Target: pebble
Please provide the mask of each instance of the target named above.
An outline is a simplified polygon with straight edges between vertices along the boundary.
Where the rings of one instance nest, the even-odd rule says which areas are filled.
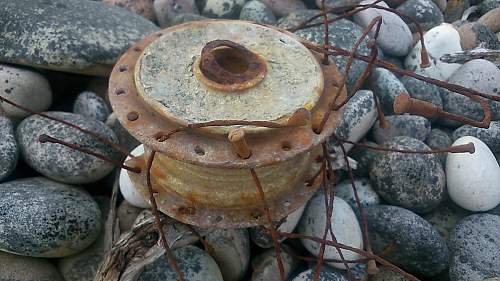
[[[204,0],[203,10],[201,10],[201,14],[206,17],[210,18],[225,19],[238,19],[242,8],[244,4],[245,0]]]
[[[154,11],[159,24],[163,28],[167,27],[171,25],[174,18],[178,15],[188,13],[195,14],[199,14],[199,11],[195,3],[195,0],[154,0]]]
[[[372,205],[376,205],[381,203],[381,200],[379,196],[375,191],[372,186],[368,178],[356,178],[354,182],[361,206],[366,207]],[[357,214],[359,212],[351,181],[349,180],[345,180],[335,185],[335,195],[341,198],[347,202],[355,212]]]
[[[369,169],[372,163],[376,156],[383,153],[374,150],[360,147],[356,147],[350,152],[350,157],[354,159],[357,163],[357,167],[353,171],[355,175],[362,177],[367,177],[369,173]],[[366,141],[361,143],[373,147],[379,146],[375,143],[370,141]]]
[[[428,30],[444,22],[444,18],[443,14],[438,6],[431,0],[407,0],[396,9],[407,15],[412,15],[413,17],[423,30],[423,31]],[[412,32],[417,32],[416,25],[411,21],[407,21],[408,26]]]
[[[424,215],[423,214],[423,218],[431,224],[439,233],[445,241],[449,242],[450,235],[453,230],[458,222],[459,221],[470,214],[470,212],[460,207],[455,204],[448,198],[444,202],[431,212]]]
[[[129,231],[137,217],[144,209],[136,207],[130,204],[128,201],[124,200],[119,206],[117,210],[117,216],[119,223],[120,232],[123,233]]]
[[[252,260],[252,274],[251,281],[261,281],[276,280],[280,280],[280,276],[276,253],[274,249],[269,249],[259,255],[255,256]],[[287,279],[293,271],[298,265],[298,261],[292,256],[281,250],[281,258],[283,265],[285,276]]]
[[[431,131],[431,125],[429,120],[424,117],[416,115],[410,115],[407,114],[403,115],[396,115],[386,116],[386,120],[389,122],[390,126],[385,129],[380,127],[379,123],[376,123],[373,127],[373,136],[376,143],[381,144],[387,141],[389,141],[398,136],[405,136],[424,141],[426,140]]]
[[[375,158],[370,170],[370,178],[375,189],[380,196],[390,204],[401,206],[415,212],[420,213],[428,212],[435,208],[442,202],[445,197],[445,188],[446,186],[445,173],[437,157],[432,154],[406,154],[394,152],[387,152]],[[400,136],[393,139],[383,144],[384,147],[396,149],[411,150],[431,150],[426,144],[419,140],[410,137]]]
[[[129,151],[131,151],[136,147],[140,145],[140,142],[133,137],[121,124],[116,117],[115,113],[111,113],[108,117],[105,123],[109,128],[111,128],[117,137],[121,146],[125,148]]]
[[[258,0],[251,0],[244,5],[241,11],[239,19],[242,20],[254,21],[254,22],[273,25],[276,24],[277,20],[271,9],[267,5],[262,2]]]
[[[82,115],[102,122],[106,122],[107,118],[111,114],[111,110],[108,107],[104,99],[93,92],[88,91],[84,91],[78,95],[73,105],[73,113]]]
[[[349,20],[342,19],[330,24],[329,25],[329,42],[333,45],[350,51],[354,46],[358,38],[362,35],[363,31],[362,27]],[[293,12],[279,20],[277,26],[281,28],[290,28],[295,27],[311,17],[321,12],[318,10],[301,10],[303,11]],[[324,26],[316,26],[295,32],[296,35],[316,44],[324,44]],[[355,60],[350,69],[346,85],[348,90],[353,88],[355,82],[362,74],[367,64],[361,61]],[[347,61],[347,58],[342,56],[332,56],[331,58],[334,60],[340,72],[344,74]],[[370,38],[365,38],[360,45],[358,49],[358,54],[363,55],[369,55],[370,53],[367,44]]]
[[[139,208],[149,208],[150,204],[148,200],[146,200],[140,192],[138,192],[136,187],[135,187],[128,174],[128,170],[122,169],[120,171],[119,181],[120,191],[126,201],[127,201],[132,205]],[[144,146],[141,144],[131,151],[132,156],[139,156],[144,154]],[[125,161],[126,162],[131,158],[128,156]]]
[[[305,5],[302,1],[298,0],[262,0],[262,2],[266,4],[272,11],[277,17],[283,17],[293,12],[304,10],[307,9]]]
[[[457,140],[459,138],[465,136],[471,136],[475,137],[479,139],[486,144],[491,151],[495,153],[500,152],[500,121],[492,121],[489,128],[487,129],[474,127],[469,125],[465,125],[458,128],[453,132],[453,140]]]
[[[362,235],[360,226],[355,214],[349,205],[342,199],[336,196],[333,200],[333,208],[331,220],[331,228],[338,242],[355,248],[362,249],[363,245]],[[296,232],[308,236],[323,237],[326,221],[326,214],[325,197],[322,192],[318,192],[309,202],[299,224]],[[320,249],[320,244],[306,239],[301,239],[302,244],[308,251],[317,256]],[[340,255],[334,247],[326,246],[324,256],[326,258],[340,259]],[[346,260],[358,259],[359,255],[357,253],[342,250],[341,252]],[[336,268],[345,269],[345,266],[341,263],[336,263],[332,262],[328,264]],[[330,232],[326,239],[332,239]]]
[[[500,203],[500,190],[498,187],[500,183],[500,168],[493,154],[486,144],[474,137],[468,136],[457,139],[452,146],[466,144],[472,142],[476,148],[474,154],[464,153],[449,153],[447,157],[446,166],[447,187],[450,197],[456,204],[465,209],[472,211],[486,211],[491,209]]]
[[[52,102],[52,92],[48,80],[40,74],[31,70],[8,65],[0,64],[0,96],[29,109],[37,112],[47,110],[50,106]],[[30,115],[30,113],[3,102],[0,106],[5,112],[7,117],[20,120]],[[0,50],[3,48],[0,45]]]
[[[484,279],[500,275],[500,238],[498,234],[500,227],[500,216],[488,214],[475,214],[465,218],[458,223],[451,236],[450,243],[450,249],[451,257],[449,273],[451,280],[458,281],[480,281]]]
[[[487,49],[495,49],[500,48],[500,43],[495,34],[486,26],[477,22],[470,23],[466,23],[457,28],[460,38],[461,45],[464,50],[468,50],[476,48],[480,45]]]
[[[49,1],[9,1],[0,6],[0,26],[9,26],[9,31],[0,38],[0,61],[13,64],[18,64],[69,72],[101,76],[108,76],[117,59],[135,42],[141,39],[148,34],[158,30],[157,26],[142,16],[96,1],[64,0],[53,0]]]
[[[277,230],[280,232],[290,233],[294,231],[303,214],[305,208],[305,204],[284,218],[279,221]],[[273,247],[273,241],[271,236],[264,228],[260,227],[254,227],[249,229],[250,237],[253,243],[262,248],[268,248]],[[285,237],[280,237],[279,240],[280,242],[285,240]]]
[[[468,62],[463,65],[452,74],[448,82],[470,88],[483,93],[487,93],[498,96],[500,95],[500,70],[492,62],[482,59],[476,59]],[[477,102],[471,100],[467,97],[442,89],[443,109],[448,112],[477,120],[483,119],[483,112],[480,106]],[[493,120],[500,119],[500,103],[491,103]],[[441,124],[451,127],[457,127],[463,124],[449,120],[441,120]]]
[[[0,115],[0,139],[2,140],[0,143],[0,182],[1,182],[11,175],[15,168],[17,164],[19,156],[19,151],[17,143],[15,138],[13,125],[9,118]]]
[[[403,76],[400,80],[408,92],[409,95],[413,98],[426,101],[431,103],[440,108],[443,108],[443,103],[440,92],[442,92],[438,86],[407,76]]]
[[[352,15],[355,22],[364,28],[366,28],[374,18],[379,16],[382,17],[382,23],[380,26],[380,32],[377,39],[377,43],[386,55],[387,54],[397,56],[405,56],[411,50],[412,44],[412,33],[406,23],[397,15],[388,11],[373,8],[369,8]],[[376,0],[365,0],[359,4],[372,4]],[[389,7],[385,2],[382,1],[376,4],[384,7]],[[375,28],[369,33],[373,37],[375,33]]]
[[[86,191],[72,186],[55,182],[45,178],[37,177],[11,181],[0,184],[0,210],[2,214],[0,218],[0,250],[35,257],[62,257],[75,254],[86,248],[95,241],[101,229],[101,212],[98,205]]]
[[[57,181],[68,183],[78,184],[94,182],[104,177],[114,169],[113,165],[94,157],[58,144],[50,143],[40,143],[38,139],[40,135],[45,134],[57,139],[89,149],[113,159],[118,157],[117,152],[88,135],[76,129],[55,121],[50,120],[40,116],[34,115],[23,120],[17,129],[17,135],[18,141],[24,160],[33,168],[42,174]],[[101,122],[79,115],[71,113],[54,111],[45,113],[50,116],[58,118],[98,134],[115,143],[118,140],[112,130],[107,127]]]
[[[156,20],[156,19],[153,7],[153,0],[102,0],[102,2],[107,4],[116,6],[124,8],[134,13],[142,16],[153,22]]]
[[[427,138],[425,142],[432,150],[436,150],[449,148],[453,142],[448,133],[447,133],[441,129],[437,128],[433,128]],[[443,153],[435,154],[443,165],[443,167],[445,166],[447,153],[445,152]]]
[[[250,241],[247,229],[217,229],[208,233],[205,237],[205,241],[209,246],[211,255],[218,265],[222,274],[224,281],[237,281],[242,279],[246,272],[250,261]]]
[[[460,67],[460,64],[452,63],[445,63],[440,61],[439,59],[443,54],[456,53],[462,51],[462,48],[460,44],[460,37],[458,31],[451,25],[447,23],[444,23],[435,27],[431,28],[428,32],[424,34],[424,42],[429,55],[430,66],[426,68],[421,68],[421,45],[420,40],[415,44],[413,49],[407,56],[405,60],[405,69],[407,69],[432,78],[442,80],[448,80],[452,73]]]
[[[319,280],[317,281],[347,281],[347,278],[342,275],[342,274],[327,267],[323,266],[320,270]],[[292,281],[313,281],[314,276],[315,272],[316,272],[314,267],[314,269],[309,269],[298,274]]]
[[[45,259],[21,256],[0,251],[0,280],[5,281],[63,281],[63,279],[55,267],[55,266]]]
[[[449,254],[447,246],[445,242],[436,229],[421,217],[410,211],[401,207],[385,205],[375,205],[366,208],[366,214],[368,225],[370,238],[375,253],[379,252],[393,241],[398,249],[393,253],[385,256],[386,259],[399,265],[404,269],[410,272],[425,276],[432,276],[437,274],[447,268]]]
[[[194,21],[206,20],[209,19],[205,17],[198,14],[188,13],[184,13],[178,15],[173,18],[171,25],[175,25]]]
[[[500,7],[500,1],[498,0],[483,0],[485,1],[481,1],[481,2],[478,6],[479,9],[481,14],[483,15],[492,10],[496,8]]]
[[[377,96],[379,99],[381,108],[384,113],[389,115],[394,114],[393,104],[396,97],[402,93],[408,92],[404,86],[398,78],[393,73],[386,69],[376,67],[373,69],[371,74],[369,78],[369,82],[372,90]]]
[[[358,142],[366,135],[377,119],[377,112],[373,96],[373,92],[369,90],[358,90],[355,94],[343,108],[344,112],[340,121],[336,128],[335,134],[340,138],[354,142]],[[346,143],[345,142],[344,147],[347,153],[354,145]],[[330,147],[336,145],[336,141],[332,139],[329,143]]]
[[[497,33],[496,38],[500,41],[499,36],[498,38],[498,33],[500,30],[500,21],[498,21],[498,18],[500,18],[500,6],[496,8],[491,10],[482,16],[477,20],[477,22],[484,25],[489,28],[492,32]]]
[[[180,269],[184,276],[185,280],[194,281],[223,281],[222,275],[214,259],[206,252],[194,246],[189,245],[172,251]],[[178,280],[176,273],[170,268],[164,255],[161,255],[157,260],[145,266],[143,272],[138,276],[137,281],[155,281]]]
[[[468,0],[448,0],[447,3],[446,8],[444,14],[444,18],[446,22],[454,22],[461,19],[461,18],[465,11],[466,10],[470,7],[470,1]]]

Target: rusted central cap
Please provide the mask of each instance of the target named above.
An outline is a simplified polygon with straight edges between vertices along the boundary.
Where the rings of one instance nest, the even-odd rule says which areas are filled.
[[[243,22],[233,22],[229,25],[221,20],[179,26],[162,36],[147,46],[140,56],[135,68],[135,83],[139,94],[145,102],[163,116],[181,125],[218,120],[248,120],[273,121],[285,124],[289,117],[300,108],[312,109],[318,101],[323,90],[323,77],[321,67],[310,51],[292,37],[269,27]],[[211,132],[226,133],[229,128],[210,128]],[[262,128],[246,128],[254,131]]]

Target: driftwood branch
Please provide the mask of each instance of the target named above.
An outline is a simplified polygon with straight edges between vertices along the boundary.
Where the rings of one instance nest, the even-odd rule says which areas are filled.
[[[500,50],[496,50],[481,48],[475,48],[477,49],[468,50],[456,53],[450,54],[446,54],[441,57],[440,60],[447,63],[458,63],[462,64],[475,59],[484,59],[492,62],[498,67],[500,67]]]

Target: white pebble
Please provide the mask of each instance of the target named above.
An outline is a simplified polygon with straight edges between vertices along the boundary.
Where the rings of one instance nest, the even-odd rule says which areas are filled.
[[[121,169],[120,173],[119,182],[120,189],[121,193],[127,202],[134,206],[141,208],[150,208],[150,203],[146,200],[144,198],[137,190],[130,178],[127,170]],[[144,146],[141,144],[131,151],[131,154],[135,156],[139,156],[144,153]],[[127,157],[126,161],[130,159],[130,157]]]

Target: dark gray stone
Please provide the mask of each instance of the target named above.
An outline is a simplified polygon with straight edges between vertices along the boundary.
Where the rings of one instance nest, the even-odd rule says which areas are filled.
[[[55,267],[50,262],[45,259],[21,256],[0,251],[0,281],[64,281]]]
[[[369,229],[369,233],[374,252],[378,252],[388,245],[392,242],[396,244],[397,250],[389,255],[384,257],[390,261],[400,265],[404,270],[424,276],[432,276],[437,274],[447,268],[449,253],[446,243],[437,231],[429,223],[419,216],[412,212],[401,207],[385,205],[374,205],[366,208],[366,215]]]
[[[449,134],[441,129],[435,128],[433,128],[427,138],[425,142],[430,148],[434,150],[445,149],[451,146],[453,142]],[[444,153],[435,154],[440,160],[443,165],[443,167],[445,167],[447,152],[442,152]]]
[[[105,100],[96,94],[92,92],[88,91],[83,91],[85,92],[80,93],[75,101],[73,105],[73,113],[82,115],[91,118],[95,119],[102,122],[105,122],[111,113],[111,111],[108,107]]]
[[[362,28],[353,22],[345,19],[342,19],[329,25],[329,43],[340,48],[351,50],[354,46],[356,41],[362,34]],[[289,28],[296,27],[304,21],[320,12],[317,10],[303,10],[301,11],[293,12],[279,20],[277,26],[283,28]],[[316,26],[295,32],[298,36],[317,44],[324,44],[324,26]],[[352,89],[356,80],[360,77],[367,64],[358,60],[354,60],[349,72],[347,82],[347,89]],[[332,58],[338,66],[340,72],[344,72],[348,58],[341,56],[333,56]],[[368,38],[365,38],[360,45],[357,53],[363,55],[369,55],[370,52],[367,46]],[[312,22],[319,22],[323,19],[319,19]]]
[[[443,107],[443,102],[441,96],[441,91],[439,87],[435,85],[407,76],[400,78],[400,82],[401,81],[411,97],[429,102],[441,108]]]
[[[253,21],[259,23],[269,24],[274,25],[277,21],[277,20],[271,9],[267,5],[262,2],[258,0],[251,0],[244,5],[241,11],[240,16],[240,20],[246,20]]]
[[[500,238],[499,234],[500,224],[500,216],[489,214],[476,214],[467,217],[459,222],[452,233],[450,240],[450,250],[451,258],[449,274],[451,280],[458,281],[480,281],[486,278],[500,276]]]
[[[21,0],[17,1],[4,1],[0,7],[0,26],[7,27],[0,30],[0,61],[15,64],[20,64],[69,72],[107,76],[119,56],[129,48],[131,44],[141,39],[147,34],[159,30],[154,24],[141,16],[120,8],[113,7],[97,1],[63,0]]]
[[[366,207],[371,205],[375,205],[380,204],[381,199],[372,187],[368,178],[359,178],[354,180],[354,182],[361,206]],[[359,210],[350,179],[342,181],[335,186],[335,195],[345,200],[351,207],[356,214],[359,214]]]
[[[481,1],[481,2],[478,6],[481,14],[483,15],[487,13],[489,11],[494,9],[498,7],[500,7],[500,0],[483,0],[485,1]]]
[[[40,135],[45,134],[64,141],[93,151],[114,159],[118,159],[118,153],[106,145],[100,142],[94,138],[78,130],[61,123],[38,116],[34,115],[23,120],[17,129],[17,136],[23,157],[28,164],[33,168],[44,175],[55,180],[68,183],[76,183],[76,184],[93,182],[102,178],[111,172],[114,166],[93,156],[74,150],[58,144],[48,143],[40,143],[38,139]],[[112,142],[117,143],[117,138],[111,129],[107,127],[101,122],[77,114],[62,112],[48,112],[47,114],[53,117],[59,118],[88,130],[96,133]]]
[[[394,100],[399,94],[407,92],[406,88],[394,74],[388,70],[381,68],[376,67],[372,71],[372,73],[369,79],[372,91],[377,95],[380,101],[380,104],[384,113],[389,115],[394,114],[393,103],[394,105]]]
[[[411,15],[417,22],[421,26],[423,30],[427,30],[444,22],[444,18],[443,14],[437,5],[431,0],[409,0],[404,2],[396,9],[407,15]],[[416,32],[417,30],[416,25],[412,21],[406,20],[406,21],[412,32]]]
[[[79,188],[55,182],[45,178],[38,177],[16,180],[0,184],[0,241],[0,249],[6,251],[22,255],[37,257],[62,257],[75,254],[83,250],[95,241],[101,229],[101,212],[98,205],[88,193]]]
[[[418,213],[422,213],[429,212],[440,204],[445,197],[445,173],[439,161],[435,155],[431,154],[406,154],[395,152],[387,152],[376,157],[370,169],[370,178],[375,189],[380,196],[386,201],[391,204],[401,206]],[[395,137],[394,139],[383,144],[384,147],[403,150],[414,150],[421,151],[430,149],[424,142],[408,137]]]
[[[474,127],[469,125],[465,125],[458,128],[453,132],[453,141],[454,141],[463,136],[472,136],[477,138],[484,142],[492,152],[500,152],[500,121],[492,121],[489,128],[487,129]]]
[[[15,169],[19,156],[19,151],[17,143],[15,138],[13,125],[9,118],[0,115],[0,178],[0,182],[8,177]]]
[[[379,123],[376,123],[373,128],[373,136],[376,142],[380,144],[389,141],[395,137],[400,136],[405,136],[414,138],[423,141],[426,139],[431,131],[431,125],[428,119],[424,117],[419,116],[415,115],[393,115],[389,116],[386,116],[386,120],[389,122],[390,126],[385,129],[380,127]]]

